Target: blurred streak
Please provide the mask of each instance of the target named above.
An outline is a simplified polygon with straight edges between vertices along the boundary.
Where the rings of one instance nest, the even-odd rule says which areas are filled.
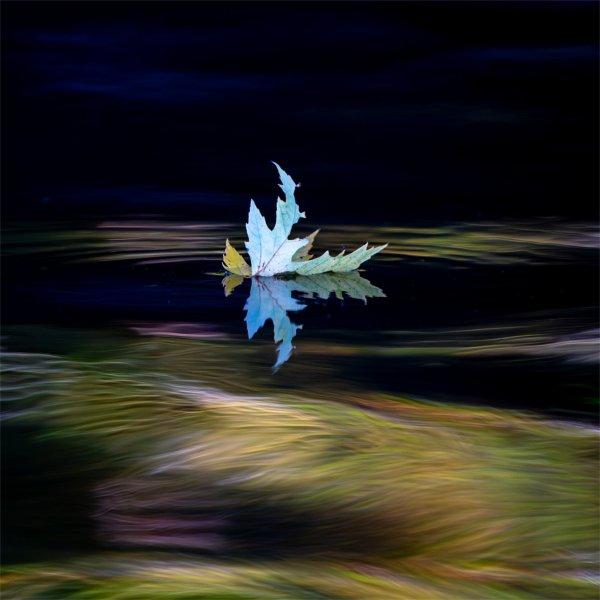
[[[322,228],[316,252],[327,249],[337,251],[347,247],[359,246],[365,239],[374,244],[389,244],[377,260],[440,261],[469,265],[551,264],[556,262],[578,260],[580,253],[593,251],[599,247],[600,234],[596,223],[570,222],[541,218],[536,220],[463,223],[433,227],[366,227],[350,225],[329,225]],[[50,225],[16,225],[4,234],[3,245],[7,255],[38,253],[57,255],[69,260],[101,262],[123,261],[144,264],[213,260],[217,261],[227,237],[240,248],[245,235],[242,226],[225,223],[172,222],[165,219],[105,221],[93,229],[78,229],[76,225],[67,230],[56,230]],[[311,232],[299,228],[298,235],[307,235]]]
[[[220,232],[232,225],[221,223],[199,223],[148,221],[103,222],[97,227],[108,235],[104,239],[111,253],[94,259],[99,261],[126,260],[134,260],[143,264],[157,264],[165,262],[181,262],[189,260],[197,260],[215,253],[221,253],[223,243]]]
[[[92,229],[78,229],[76,225],[65,229],[65,222],[55,226],[51,224],[17,226],[6,233],[3,240],[4,252],[8,255],[38,254],[47,255],[55,255],[70,261],[85,262],[102,262],[121,261],[148,264],[165,262],[214,259],[222,252],[223,234],[232,225],[221,223],[199,223],[173,222],[166,220],[124,220],[112,222],[104,222]]]
[[[149,323],[145,324],[137,324],[131,329],[140,335],[154,336],[175,337],[194,339],[227,339],[228,336],[223,333],[218,331],[213,325],[207,324],[179,323],[162,323],[156,324]]]
[[[600,330],[594,329],[560,337],[554,340],[548,336],[530,339],[529,336],[525,336],[509,339],[507,344],[500,343],[494,347],[475,349],[473,353],[483,355],[500,355],[504,354],[513,355],[530,355],[536,357],[546,356],[564,358],[567,362],[586,363],[594,364],[600,362]],[[463,354],[469,354],[470,350],[466,350]]]
[[[63,596],[65,580],[102,597],[145,597],[189,594],[200,582],[206,590],[277,598],[342,597],[352,598],[501,598],[529,590],[531,597],[546,597],[549,589],[565,598],[591,598],[596,590],[585,574],[593,567],[597,549],[597,432],[507,411],[425,403],[367,391],[339,397],[337,391],[324,389],[321,400],[289,392],[276,394],[259,381],[246,379],[232,346],[222,345],[220,360],[233,365],[239,392],[217,373],[211,384],[206,361],[194,361],[182,369],[189,345],[207,345],[207,355],[215,354],[215,342],[161,337],[162,350],[146,339],[114,347],[109,355],[96,359],[15,353],[4,356],[3,366],[14,385],[6,416],[13,425],[20,421],[40,424],[51,438],[85,448],[89,467],[100,474],[94,487],[96,539],[109,548],[138,549],[138,554],[101,552],[73,560],[9,567],[4,585],[6,597]],[[152,549],[177,550],[178,554],[147,554]],[[186,557],[184,550],[211,554]]]
[[[432,561],[406,559],[407,571],[399,572],[393,561],[379,566],[359,561],[310,558],[250,561],[241,559],[220,560],[215,558],[200,560],[197,556],[173,555],[155,553],[107,553],[102,557],[91,556],[63,561],[59,564],[43,563],[35,566],[21,565],[8,568],[4,582],[10,598],[22,598],[32,594],[46,598],[55,597],[66,591],[79,597],[115,598],[133,600],[141,598],[207,598],[285,600],[343,599],[356,600],[374,599],[381,600],[432,600],[526,598],[594,599],[595,587],[584,574],[549,571],[541,583],[534,572],[484,564],[476,565],[469,564],[453,569]]]
[[[346,236],[352,234],[358,239],[366,235],[373,244],[389,243],[382,258],[389,260],[395,259],[414,260],[441,260],[469,264],[543,264],[559,261],[572,260],[582,251],[597,250],[600,244],[600,231],[596,224],[567,222],[546,218],[524,221],[473,222],[435,227],[381,227],[376,229],[358,226],[349,226],[324,228],[320,241],[326,247],[335,247],[342,230]]]
[[[596,364],[600,362],[600,330],[593,327],[596,319],[585,311],[572,312],[558,311],[545,319],[535,314],[516,317],[514,324],[485,324],[459,329],[442,330],[438,329],[419,331],[383,331],[378,344],[351,343],[348,339],[343,343],[329,342],[325,345],[308,342],[303,346],[303,353],[347,356],[351,355],[401,357],[433,357],[437,356],[458,357],[528,357],[539,360],[557,358],[569,363]],[[591,328],[579,330],[587,324]]]

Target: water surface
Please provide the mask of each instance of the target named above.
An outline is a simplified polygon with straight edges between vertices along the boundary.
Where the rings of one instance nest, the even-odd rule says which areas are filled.
[[[317,239],[317,249],[352,249],[365,241],[389,246],[359,273],[287,279],[238,280],[224,275],[219,259],[226,237],[242,248],[242,228],[223,222],[176,222],[156,215],[81,223],[15,223],[4,232],[4,379],[5,551],[7,597],[137,597],[143,588],[145,597],[260,598],[595,598],[593,571],[597,560],[596,436],[598,336],[597,309],[597,229],[590,224],[549,219],[375,228],[329,224]]]

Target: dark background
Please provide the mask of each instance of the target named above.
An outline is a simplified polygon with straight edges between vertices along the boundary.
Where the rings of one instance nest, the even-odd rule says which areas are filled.
[[[598,6],[583,2],[361,3],[3,2],[4,219],[84,217],[111,214],[149,213],[244,222],[250,196],[262,203],[274,197],[276,176],[268,160],[277,160],[303,185],[299,203],[313,221],[398,223],[413,219],[436,220],[550,215],[577,218],[597,217],[595,164]]]
[[[598,4],[577,2],[377,3],[2,2],[3,218],[3,345],[8,352],[66,357],[86,365],[106,360],[107,378],[113,360],[127,360],[127,345],[139,339],[131,324],[198,323],[238,341],[246,336],[243,310],[251,283],[247,281],[225,300],[220,277],[220,251],[229,228],[210,233],[218,250],[202,260],[146,265],[135,252],[148,249],[154,224],[131,232],[119,252],[132,252],[129,260],[95,262],[117,252],[107,231],[98,236],[94,221],[114,215],[159,214],[169,218],[244,223],[252,196],[272,220],[276,173],[268,161],[277,159],[302,186],[298,199],[312,229],[325,222],[392,224],[550,216],[591,220],[598,217],[596,180]],[[461,265],[444,259],[370,261],[367,276],[388,295],[364,304],[350,299],[315,302],[290,317],[303,327],[290,363],[272,375],[275,350],[271,325],[265,326],[247,349],[245,369],[277,390],[304,390],[318,355],[302,354],[304,341],[319,346],[338,381],[409,398],[523,408],[568,419],[597,423],[597,365],[555,356],[472,356],[381,353],[377,350],[441,337],[485,330],[494,339],[530,324],[553,343],[568,344],[597,328],[598,266],[587,241],[571,236],[566,259],[533,265],[526,252],[522,262]],[[51,559],[97,547],[91,490],[104,476],[105,457],[93,461],[74,438],[53,434],[52,419],[3,419],[4,561]],[[364,351],[327,355],[330,343],[363,345]],[[243,516],[259,536],[275,527]],[[170,233],[165,229],[155,250],[165,259]],[[449,238],[448,243],[464,244],[477,257],[477,240]],[[38,400],[31,388],[12,387],[6,389]],[[42,384],[52,400],[54,375]],[[161,357],[146,364],[161,373]],[[533,231],[545,232],[545,219]]]

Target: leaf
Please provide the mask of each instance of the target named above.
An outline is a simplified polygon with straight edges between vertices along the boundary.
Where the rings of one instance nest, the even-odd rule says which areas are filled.
[[[246,245],[252,266],[251,271],[251,276],[271,276],[289,271],[288,267],[297,251],[307,244],[307,240],[303,239],[288,240],[293,225],[306,214],[300,212],[296,202],[294,193],[297,186],[290,176],[277,164],[273,163],[277,169],[281,180],[280,186],[284,193],[286,200],[277,199],[275,227],[271,231],[268,227],[264,218],[252,200],[247,225],[248,241]]]
[[[377,253],[383,250],[388,245],[376,246],[370,248],[365,244],[346,256],[344,251],[340,252],[337,256],[331,256],[328,251],[314,259],[302,262],[297,262],[292,264],[287,267],[300,275],[313,275],[327,272],[346,273],[357,269],[363,263]]]
[[[291,232],[292,226],[298,222],[300,218],[306,218],[305,213],[300,213],[299,208],[295,200],[295,189],[297,185],[292,179],[277,163],[273,162],[278,171],[281,182],[279,186],[284,192],[286,200],[277,199],[276,214],[276,221],[274,229],[275,234],[283,239],[287,239]]]
[[[308,242],[304,239],[287,240],[283,232],[283,227],[278,220],[273,230],[269,229],[264,218],[252,200],[246,227],[249,239],[246,246],[252,265],[251,276],[272,276],[289,271],[289,266],[295,253]],[[278,200],[278,204],[283,202]]]
[[[304,261],[309,260],[313,258],[313,256],[308,254],[312,248],[315,238],[320,231],[319,229],[307,236],[308,243],[303,247],[299,250],[296,253],[293,257],[292,261]]]
[[[333,258],[328,252],[315,259],[309,254],[319,229],[306,238],[288,239],[292,228],[306,213],[301,213],[295,199],[295,191],[298,186],[293,180],[277,163],[273,163],[278,171],[280,179],[279,186],[285,195],[285,200],[277,198],[275,223],[273,229],[269,228],[263,216],[252,199],[246,226],[248,240],[245,244],[250,260],[250,267],[237,251],[227,243],[222,265],[230,272],[247,277],[252,276],[268,277],[286,273],[296,273],[306,275],[320,274],[326,272],[349,272],[358,268],[361,264],[386,247],[386,245],[369,248],[367,243],[348,255],[343,252]]]
[[[236,249],[230,244],[228,238],[226,241],[225,251],[223,255],[223,265],[225,269],[231,273],[239,275],[243,277],[248,277],[251,275],[251,271],[250,267]]]

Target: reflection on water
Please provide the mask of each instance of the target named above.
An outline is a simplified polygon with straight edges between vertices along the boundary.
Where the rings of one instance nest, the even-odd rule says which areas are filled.
[[[386,251],[379,259],[389,261],[401,259],[406,261],[441,260],[459,263],[490,264],[543,264],[547,262],[571,261],[580,259],[579,251],[593,250],[598,247],[600,236],[596,225],[584,222],[566,222],[554,219],[539,219],[526,221],[469,222],[433,227],[414,226],[390,227],[343,225],[328,224],[319,235],[315,249],[328,248],[336,252],[348,247],[358,247],[365,238],[375,245],[389,244]],[[195,223],[153,219],[105,221],[93,228],[83,230],[76,223],[67,229],[60,222],[52,232],[45,223],[42,228],[33,224],[24,224],[5,233],[3,243],[6,254],[58,254],[64,258],[77,261],[120,262],[134,261],[141,264],[164,264],[216,259],[223,253],[224,239],[229,238],[233,245],[243,247],[244,232],[242,227],[228,223]],[[298,236],[305,235],[300,226]]]
[[[35,443],[59,453],[55,469],[63,471],[72,463],[67,448],[96,475],[91,490],[95,541],[106,549],[122,549],[119,555],[100,549],[59,563],[18,564],[10,568],[15,596],[37,590],[58,596],[65,581],[77,582],[81,589],[96,589],[104,598],[121,592],[127,597],[149,581],[157,593],[190,593],[203,577],[213,594],[220,584],[230,593],[248,594],[256,586],[267,586],[267,597],[311,598],[303,574],[310,570],[312,584],[321,594],[354,598],[498,597],[523,588],[534,598],[554,589],[564,597],[593,597],[593,588],[583,574],[593,568],[596,524],[596,434],[587,428],[554,423],[507,411],[412,402],[400,397],[364,391],[341,397],[332,389],[317,399],[288,392],[275,395],[241,369],[245,347],[224,345],[218,353],[214,340],[160,337],[104,340],[110,350],[94,358],[93,349],[80,346],[76,358],[18,353],[5,356],[9,406],[5,414],[8,424],[43,423],[45,434]],[[42,500],[20,507],[19,535],[33,535],[44,512]],[[211,552],[210,558],[147,553],[154,550]],[[53,473],[33,472],[42,499]],[[82,499],[68,496],[62,509],[68,514]],[[222,574],[216,582],[210,574],[212,568]],[[62,543],[72,531],[61,532]]]
[[[482,357],[497,357],[543,359],[560,359],[566,362],[596,365],[600,360],[600,330],[594,328],[596,321],[595,311],[589,310],[555,311],[550,314],[531,314],[515,316],[512,323],[494,323],[457,329],[393,330],[386,331],[377,345],[345,339],[342,344],[333,340],[324,348],[318,344],[304,344],[303,352],[343,356],[360,355],[364,357],[370,355],[380,359],[398,357],[426,358],[430,357],[459,357],[464,359]]]
[[[22,227],[7,234],[3,383],[5,598],[143,598],[390,599],[597,598],[598,549],[598,434],[594,425],[598,350],[594,282],[596,259],[591,226],[551,222],[374,229],[328,227],[328,247],[355,237],[391,245],[365,272],[282,279],[222,280],[204,272],[216,270],[229,226],[140,220],[102,224],[101,228],[56,227],[46,230]],[[278,355],[273,372],[273,343],[263,329],[271,319]]]
[[[245,307],[248,339],[252,339],[257,331],[261,329],[269,319],[273,322],[274,340],[277,345],[277,358],[273,369],[277,369],[290,358],[293,350],[292,341],[302,325],[293,324],[287,313],[301,311],[307,306],[292,296],[292,292],[298,292],[310,298],[328,299],[331,294],[335,294],[336,298],[342,300],[344,293],[351,298],[365,301],[371,297],[385,297],[384,293],[355,271],[350,273],[327,273],[309,276],[298,276],[292,279],[280,279],[271,277],[253,278],[251,282],[251,289]],[[223,284],[228,296],[233,290],[232,279],[239,285],[242,281],[239,276],[226,276]]]

